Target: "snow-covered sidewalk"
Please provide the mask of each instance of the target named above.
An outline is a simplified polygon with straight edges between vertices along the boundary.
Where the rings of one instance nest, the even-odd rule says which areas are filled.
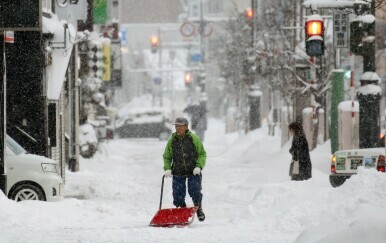
[[[386,213],[386,193],[383,186],[386,182],[386,175],[374,171],[362,170],[340,188],[331,188],[328,179],[330,162],[329,143],[319,146],[311,155],[313,166],[313,179],[303,182],[294,182],[289,180],[288,171],[290,157],[287,146],[280,148],[280,138],[269,136],[266,126],[246,135],[232,134],[224,134],[224,124],[218,120],[210,119],[206,140],[204,144],[208,154],[207,165],[203,172],[203,207],[206,214],[206,221],[202,222],[195,221],[189,228],[152,228],[147,225],[158,209],[163,164],[162,155],[166,143],[151,139],[131,140],[116,140],[102,145],[94,159],[81,161],[80,172],[76,173],[67,172],[66,183],[66,198],[60,202],[29,202],[15,203],[0,195],[0,242],[48,242],[93,242],[166,242],[202,242],[241,243],[264,242],[270,243],[305,242],[386,242],[386,234],[382,226],[386,224],[384,217]],[[172,207],[171,179],[165,181],[163,207]],[[191,205],[191,199],[187,196],[187,203]]]

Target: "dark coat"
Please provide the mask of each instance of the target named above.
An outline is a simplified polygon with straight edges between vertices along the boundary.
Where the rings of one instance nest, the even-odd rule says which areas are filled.
[[[292,159],[295,160],[299,160],[299,175],[292,176],[291,180],[307,180],[311,178],[312,176],[312,166],[309,151],[308,143],[304,135],[295,135],[292,142],[292,145],[289,151],[292,155]]]
[[[207,128],[207,112],[206,108],[202,105],[189,105],[182,111],[189,114],[191,118],[191,128],[194,130],[198,130],[205,131]]]

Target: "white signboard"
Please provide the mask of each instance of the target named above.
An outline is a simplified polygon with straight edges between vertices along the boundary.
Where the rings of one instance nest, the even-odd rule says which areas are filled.
[[[334,48],[348,48],[349,46],[349,15],[345,13],[334,13],[333,20],[333,36]]]
[[[86,20],[87,16],[87,1],[85,0],[78,0],[80,1],[72,0],[59,0],[55,1],[55,10],[60,20],[66,20],[70,22],[71,23],[75,24],[77,20]]]
[[[200,10],[200,5],[198,0],[192,0],[188,1],[188,14],[189,16],[187,17],[194,18],[199,18],[200,16],[201,11]]]

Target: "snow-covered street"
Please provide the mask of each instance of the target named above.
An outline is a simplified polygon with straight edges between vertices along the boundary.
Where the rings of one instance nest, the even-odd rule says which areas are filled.
[[[28,201],[16,203],[7,199],[1,194],[0,223],[0,242],[77,242],[243,242],[278,242],[386,242],[386,234],[382,228],[386,222],[384,218],[385,210],[386,193],[382,185],[386,184],[386,175],[374,171],[362,170],[340,188],[332,188],[329,183],[328,176],[330,162],[329,143],[320,146],[310,154],[313,164],[313,177],[310,181],[298,182],[289,181],[288,172],[290,157],[287,146],[280,148],[280,137],[267,136],[267,127],[242,135],[224,133],[224,124],[218,120],[210,119],[205,144],[208,156],[207,165],[203,173],[203,208],[206,214],[206,219],[203,223],[197,220],[188,228],[152,228],[147,225],[158,210],[161,180],[163,173],[162,154],[166,143],[151,139],[137,140],[114,140],[101,146],[97,155],[93,159],[81,161],[80,173],[66,172],[66,198],[59,202]],[[167,179],[165,183],[163,207],[172,207],[171,180]],[[187,196],[187,204],[192,205],[191,199]],[[366,236],[365,241],[359,236]]]

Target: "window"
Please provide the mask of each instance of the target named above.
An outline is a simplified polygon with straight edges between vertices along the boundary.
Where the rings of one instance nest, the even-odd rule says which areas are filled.
[[[224,5],[223,0],[209,0],[209,13],[212,14],[216,14],[223,13],[224,11]]]
[[[35,0],[1,0],[0,5],[1,12],[0,15],[0,19],[1,27],[10,30],[37,31],[41,31],[40,8],[40,2]],[[23,16],[18,18],[15,16]]]
[[[22,154],[26,154],[27,153],[25,149],[22,147],[14,140],[9,136],[6,136],[6,144],[11,151],[16,155]]]
[[[52,12],[52,0],[42,0],[42,9],[48,11],[48,12]]]

